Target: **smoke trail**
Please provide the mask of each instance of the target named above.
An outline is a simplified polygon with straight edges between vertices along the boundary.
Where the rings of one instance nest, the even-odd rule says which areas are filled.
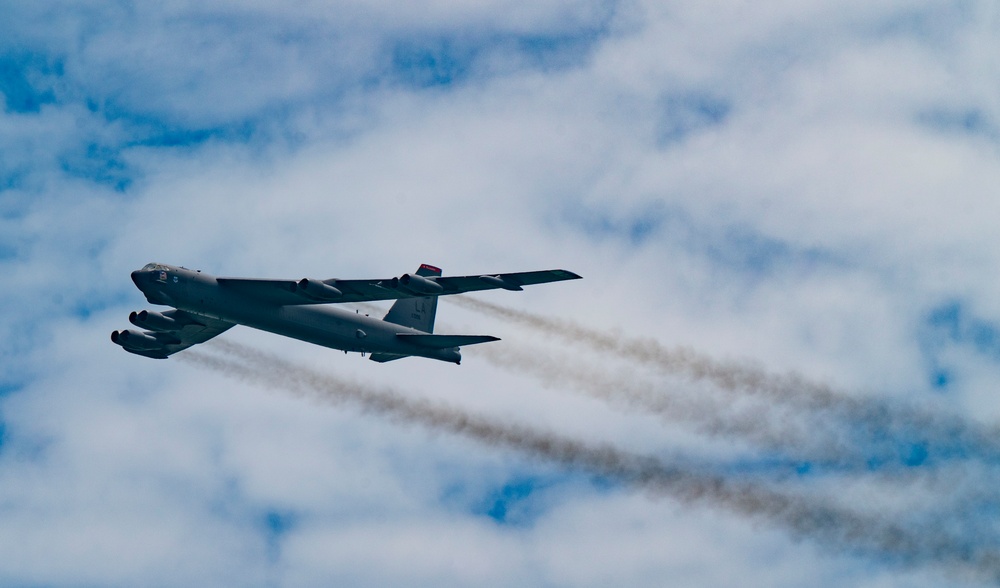
[[[223,340],[210,344],[230,357],[221,359],[198,351],[178,357],[249,382],[285,389],[295,394],[329,402],[352,403],[367,411],[401,421],[459,435],[493,446],[507,448],[641,488],[654,495],[669,496],[683,503],[713,503],[745,516],[782,526],[796,537],[809,538],[839,550],[883,556],[906,565],[935,565],[983,576],[1000,583],[1000,552],[939,532],[930,532],[925,528],[910,529],[876,513],[856,513],[805,498],[781,494],[761,486],[667,463],[655,458],[628,453],[610,445],[592,445],[528,427],[499,422],[426,400],[416,400],[384,388],[377,388],[323,374],[295,365],[273,355]]]
[[[761,448],[779,452],[784,456],[802,461],[818,461],[831,468],[869,468],[873,459],[884,461],[898,460],[898,446],[868,447],[863,451],[848,439],[843,439],[842,425],[828,421],[805,422],[801,413],[790,414],[780,407],[737,402],[688,387],[683,392],[664,382],[652,382],[625,369],[614,371],[555,356],[548,352],[516,346],[479,346],[470,348],[470,352],[501,368],[511,368],[534,376],[546,385],[570,387],[574,390],[623,408],[639,410],[659,417],[666,421],[691,426],[699,432],[716,437],[743,439]]]
[[[562,356],[547,350],[517,345],[484,345],[469,348],[468,353],[504,369],[511,369],[537,378],[543,385],[565,388],[603,401],[619,409],[637,411],[715,438],[742,441],[776,456],[789,468],[804,467],[816,473],[859,473],[891,476],[897,482],[904,478],[917,478],[975,455],[947,453],[947,447],[922,445],[917,431],[868,437],[855,431],[853,425],[825,414],[752,399],[721,396],[694,385],[646,377],[633,367],[621,366],[617,369],[584,361],[569,354]]]
[[[890,445],[889,451],[898,453],[900,446],[922,446],[926,452],[939,456],[976,457],[993,462],[1000,462],[1000,428],[979,425],[954,415],[927,411],[882,399],[853,397],[838,393],[825,384],[809,381],[795,373],[773,374],[745,363],[720,361],[686,348],[666,348],[654,339],[636,338],[594,330],[570,321],[546,317],[462,296],[449,298],[466,308],[525,326],[573,344],[583,344],[596,351],[607,353],[696,381],[705,381],[737,397],[757,397],[764,401],[798,409],[818,422],[836,418],[854,442],[863,440],[868,445]],[[523,363],[515,367],[533,369],[529,363]]]
[[[686,347],[666,348],[653,338],[628,338],[622,335],[594,330],[567,320],[547,317],[463,296],[455,296],[449,299],[468,309],[529,327],[571,342],[584,344],[597,351],[610,353],[656,367],[668,373],[684,375],[695,380],[706,380],[725,390],[761,394],[791,404],[814,408],[841,407],[849,412],[858,408],[863,401],[837,394],[824,384],[808,381],[794,373],[779,375],[771,374],[747,364],[720,361]]]

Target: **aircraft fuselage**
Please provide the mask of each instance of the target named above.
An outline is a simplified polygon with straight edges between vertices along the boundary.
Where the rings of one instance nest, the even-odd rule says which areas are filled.
[[[462,361],[458,348],[430,348],[408,343],[397,336],[401,333],[420,334],[424,332],[325,304],[311,305],[276,305],[227,290],[215,277],[205,273],[172,266],[165,266],[163,270],[138,270],[131,273],[132,280],[151,304],[168,305],[195,315],[243,325],[334,349],[354,352],[381,353],[418,356],[456,363]]]

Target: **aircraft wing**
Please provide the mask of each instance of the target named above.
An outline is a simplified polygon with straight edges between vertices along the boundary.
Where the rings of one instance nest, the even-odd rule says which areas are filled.
[[[147,311],[132,314],[129,319],[136,325],[149,329],[141,331],[129,330],[112,332],[112,340],[129,352],[153,358],[164,359],[191,346],[207,341],[234,326],[235,324],[179,310],[170,310],[161,314]]]
[[[540,271],[443,277],[437,276],[426,277],[406,274],[398,278],[367,280],[279,280],[232,278],[216,278],[220,286],[241,294],[278,305],[291,305],[364,302],[417,297],[449,295],[475,291],[496,289],[519,290],[524,286],[581,278],[577,274],[564,270],[557,269]]]
[[[524,286],[575,279],[579,279],[582,277],[570,271],[560,269],[500,274],[487,274],[471,276],[440,277],[435,280],[444,290],[443,294],[456,294],[468,292],[495,289],[520,290]]]
[[[298,305],[386,300],[396,299],[402,297],[399,292],[388,287],[390,280],[385,280],[385,287],[382,280],[282,280],[243,278],[216,278],[219,285],[228,290],[260,300],[268,301],[276,305]],[[309,293],[309,285],[322,284],[335,287],[340,295],[317,290],[316,294]],[[304,281],[308,282],[306,287],[299,286]]]

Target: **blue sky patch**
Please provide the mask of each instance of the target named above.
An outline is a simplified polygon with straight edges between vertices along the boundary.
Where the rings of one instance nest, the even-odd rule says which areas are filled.
[[[943,390],[947,388],[952,384],[954,377],[951,370],[947,368],[939,366],[936,366],[930,370],[929,382],[933,389]]]
[[[794,254],[789,245],[776,239],[770,238],[747,228],[739,228],[735,227],[727,230],[721,247],[709,247],[716,259],[726,259],[730,264],[747,268],[756,273],[768,273],[777,265],[789,261]]]
[[[31,434],[22,428],[12,431],[5,421],[0,420],[0,435],[2,435],[2,447],[0,451],[8,456],[23,462],[41,463],[49,459],[51,450],[57,443],[51,435],[39,434]]]
[[[928,447],[926,442],[916,443],[909,445],[907,453],[903,455],[903,463],[909,467],[917,467],[923,465],[927,462],[929,455]]]
[[[547,503],[539,498],[539,494],[549,490],[560,481],[568,478],[564,474],[557,477],[549,476],[514,476],[498,487],[495,487],[474,501],[471,508],[473,514],[488,517],[500,525],[520,527],[531,526],[547,509]]]
[[[747,225],[702,226],[682,210],[654,202],[630,211],[617,210],[613,213],[599,208],[583,206],[576,202],[564,210],[563,219],[586,233],[589,237],[599,240],[610,238],[622,240],[637,248],[653,240],[662,238],[691,253],[703,256],[718,267],[754,278],[790,271],[807,273],[817,267],[842,266],[848,262],[819,247],[802,247],[765,235]]]
[[[606,23],[602,22],[592,27],[584,27],[571,33],[520,35],[501,32],[467,36],[443,35],[430,38],[405,40],[395,43],[390,50],[390,77],[403,84],[419,88],[454,85],[474,77],[484,77],[505,73],[502,64],[499,71],[492,69],[505,62],[508,66],[547,71],[563,69],[581,65],[605,34]]]
[[[513,42],[518,52],[531,67],[545,71],[551,71],[564,69],[582,65],[592,52],[594,48],[606,35],[606,28],[604,24],[596,28],[579,30],[576,34],[521,36],[515,37]]]
[[[17,392],[23,388],[23,384],[21,384],[9,381],[4,381],[0,380],[0,397],[4,397]]]
[[[127,138],[121,141],[121,147],[132,147],[137,146],[175,148],[196,147],[213,140],[237,143],[249,143],[259,132],[258,125],[251,119],[238,119],[214,126],[188,126],[171,121],[165,116],[161,117],[146,113],[136,112],[109,101],[100,106],[94,106],[107,122],[121,125]]]
[[[294,526],[296,522],[296,518],[293,513],[276,510],[268,510],[263,514],[262,521],[262,529],[265,537],[268,561],[275,562],[279,560],[281,555],[280,550],[280,544],[282,539]]]
[[[37,114],[45,104],[66,104],[67,99],[87,109],[77,124],[51,131],[59,134],[48,138],[52,144],[64,146],[53,160],[45,157],[25,163],[14,157],[0,163],[0,192],[32,185],[32,180],[58,170],[70,177],[84,179],[120,192],[126,192],[142,174],[122,156],[131,146],[173,148],[197,147],[211,141],[247,143],[258,135],[258,124],[245,117],[227,121],[215,126],[191,126],[167,122],[175,115],[169,112],[156,116],[123,108],[98,88],[96,95],[88,95],[84,82],[65,75],[63,63],[40,53],[21,52],[12,54],[0,54],[0,88],[7,112],[22,114]],[[276,113],[262,111],[253,116],[262,119],[274,120]],[[7,146],[17,152],[21,147],[15,144]],[[55,91],[60,87],[62,98]]]
[[[435,86],[449,85],[465,77],[471,67],[475,53],[472,49],[458,46],[456,42],[446,39],[439,39],[434,42],[421,44],[413,43],[401,43],[392,50],[392,70],[395,78],[406,84],[423,88]]]
[[[777,455],[769,457],[763,457],[752,459],[742,459],[720,464],[711,468],[726,476],[752,477],[757,476],[769,477],[775,474],[793,473],[801,477],[815,472],[817,464],[810,462],[804,462],[800,460],[790,460],[782,456]]]
[[[254,134],[254,125],[249,122],[239,122],[221,127],[195,129],[173,128],[165,126],[150,131],[148,135],[136,141],[132,145],[173,148],[198,146],[212,140],[221,140],[227,142],[248,143]]]
[[[668,145],[681,141],[693,133],[722,124],[728,119],[733,109],[731,102],[723,98],[707,94],[692,93],[664,98],[662,108],[663,113],[658,134],[660,145]]]
[[[78,292],[75,298],[68,302],[68,313],[81,320],[88,320],[93,314],[101,312],[109,308],[121,306],[137,299],[133,288],[128,288],[132,285],[130,281],[127,285],[123,284],[117,285],[115,289],[110,291],[103,291],[87,290]],[[55,301],[59,304],[61,298]]]
[[[614,215],[591,208],[573,205],[565,210],[565,218],[569,223],[578,227],[589,236],[598,239],[615,238],[627,240],[632,246],[640,246],[658,233],[668,219],[666,214],[662,207],[656,205],[634,212]]]
[[[940,387],[949,383],[954,379],[955,375],[952,369],[944,365],[940,357],[944,348],[949,345],[958,345],[971,349],[980,355],[1000,363],[1000,324],[972,315],[963,303],[956,301],[950,301],[933,309],[927,314],[920,338],[922,346],[931,363],[931,382]]]
[[[130,170],[122,158],[119,149],[102,145],[97,143],[90,143],[79,150],[65,154],[60,159],[60,166],[63,172],[73,177],[83,178],[96,183],[108,186],[119,192],[124,192],[130,187],[134,180],[134,171]]]
[[[54,103],[56,99],[53,87],[48,78],[55,75],[62,75],[63,70],[60,62],[53,63],[43,55],[28,53],[14,53],[0,56],[0,92],[4,96],[6,112],[19,113],[38,113],[43,105]]]
[[[140,170],[128,163],[125,154],[129,148],[142,147],[173,149],[196,148],[212,141],[246,144],[257,135],[256,125],[249,121],[237,121],[227,125],[209,128],[189,128],[170,124],[152,117],[117,110],[112,113],[104,112],[104,116],[108,123],[120,123],[123,137],[110,140],[93,140],[63,153],[59,159],[60,168],[65,174],[109,187],[119,192],[127,192],[132,185],[143,176]]]
[[[21,186],[26,179],[51,173],[51,165],[70,177],[84,179],[120,192],[128,192],[143,174],[126,157],[129,148],[195,148],[213,141],[242,144],[273,139],[265,130],[280,127],[290,111],[309,103],[324,110],[337,109],[336,89],[321,83],[318,92],[277,108],[267,101],[249,111],[205,125],[184,124],[184,114],[171,109],[161,112],[142,110],[147,102],[138,99],[128,104],[105,86],[92,86],[81,70],[65,73],[63,63],[42,53],[18,53],[0,57],[0,87],[7,99],[9,111],[38,113],[42,105],[57,102],[57,83],[66,86],[58,93],[84,108],[93,118],[65,132],[65,146],[55,161],[34,162],[30,170],[0,170],[0,190]],[[336,81],[336,87],[385,76],[391,81],[418,88],[446,87],[478,77],[502,75],[510,68],[552,69],[582,64],[605,34],[614,10],[611,6],[587,21],[550,34],[516,34],[506,31],[450,32],[389,41],[381,64],[359,78]],[[303,38],[293,35],[284,41],[285,45],[315,40],[310,34]],[[646,225],[636,226],[636,239],[642,238]],[[284,31],[270,31],[277,36],[288,36]],[[87,130],[100,127],[102,131]]]
[[[4,169],[0,168],[0,193],[8,190],[19,189],[23,187],[26,174],[25,169]],[[3,211],[0,211],[0,215],[2,215]]]
[[[710,258],[727,266],[746,270],[755,274],[773,274],[782,268],[795,266],[808,267],[835,262],[831,255],[817,248],[797,248],[786,242],[767,236],[748,227],[733,226],[726,229],[721,238],[708,245],[707,249]]]
[[[4,242],[0,241],[0,262],[9,261],[17,258],[19,253],[19,247],[9,242]]]
[[[920,43],[932,46],[940,46],[954,42],[954,35],[964,26],[977,18],[976,10],[971,8],[972,3],[960,1],[959,2],[929,3],[922,6],[918,3],[901,3],[898,10],[893,11],[888,17],[878,22],[878,26],[873,27],[871,32],[878,38],[898,36],[918,39]]]
[[[498,522],[504,524],[511,522],[508,518],[516,518],[517,507],[531,496],[536,489],[537,481],[532,479],[526,479],[509,482],[497,491],[492,497],[492,503],[486,511],[486,515]]]
[[[994,120],[983,110],[979,108],[970,108],[966,109],[943,109],[929,110],[918,114],[917,119],[918,124],[936,131],[946,133],[955,133],[983,137],[995,141],[1000,140],[1000,129]]]

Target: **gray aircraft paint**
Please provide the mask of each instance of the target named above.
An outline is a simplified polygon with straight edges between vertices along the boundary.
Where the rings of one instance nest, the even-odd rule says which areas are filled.
[[[143,332],[131,330],[112,332],[112,340],[129,352],[155,358],[163,358],[220,334],[232,326],[239,324],[338,350],[371,354],[371,359],[382,362],[409,356],[419,356],[458,364],[461,360],[460,346],[499,340],[489,335],[432,335],[438,296],[494,288],[519,289],[523,285],[580,278],[576,274],[562,270],[495,275],[440,278],[441,270],[424,264],[415,274],[387,280],[299,280],[248,280],[233,278],[218,278],[202,272],[163,264],[149,264],[142,269],[132,272],[132,280],[150,303],[171,306],[177,310],[167,312],[145,311],[129,316],[132,323],[149,329]],[[340,308],[331,303],[339,298],[353,302],[390,299],[398,300],[383,320]]]

